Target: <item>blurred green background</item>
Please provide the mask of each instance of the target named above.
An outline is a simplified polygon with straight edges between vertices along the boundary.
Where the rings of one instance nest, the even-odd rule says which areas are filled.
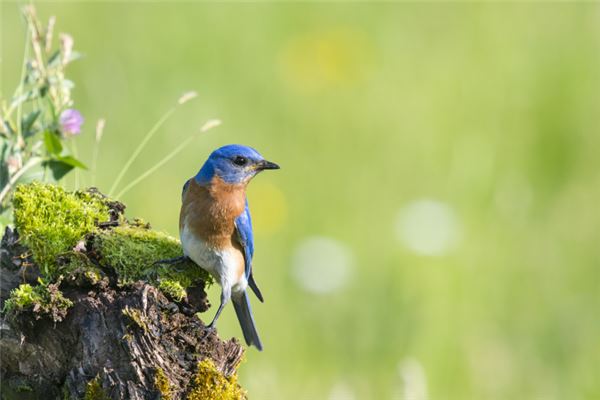
[[[39,2],[39,17],[57,16],[57,31],[73,34],[76,49],[86,55],[70,67],[70,77],[77,85],[72,97],[87,120],[77,141],[81,159],[91,161],[96,119],[107,118],[95,183],[91,173],[82,174],[81,182],[106,191],[146,131],[185,91],[196,90],[200,97],[180,107],[132,167],[121,187],[151,166],[211,118],[221,118],[223,125],[199,137],[184,152],[123,197],[130,217],[139,216],[177,237],[181,185],[200,168],[211,150],[226,143],[250,144],[283,168],[260,176],[248,188],[256,234],[255,274],[265,296],[266,304],[252,303],[266,351],[250,350],[240,372],[241,383],[254,399],[596,399],[600,398],[600,54],[600,5],[596,3],[423,3],[281,3],[267,2],[201,3]],[[1,2],[1,95],[11,97],[19,79],[25,34],[17,2]],[[222,337],[242,336],[230,306],[218,326]],[[216,303],[219,290],[213,287],[209,296]],[[73,188],[73,175],[65,183]]]

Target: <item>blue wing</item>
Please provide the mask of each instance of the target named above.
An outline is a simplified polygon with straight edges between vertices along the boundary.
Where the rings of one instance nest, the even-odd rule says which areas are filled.
[[[245,208],[241,215],[236,218],[235,223],[238,239],[244,250],[245,266],[245,274],[249,285],[261,302],[263,301],[262,295],[254,280],[252,273],[252,260],[254,251],[253,234],[251,218],[247,198],[246,200]]]
[[[247,199],[245,208],[241,215],[236,218],[235,223],[236,229],[238,234],[238,238],[244,250],[245,260],[245,274],[247,279],[251,272],[251,267],[254,250],[253,235],[252,224]]]

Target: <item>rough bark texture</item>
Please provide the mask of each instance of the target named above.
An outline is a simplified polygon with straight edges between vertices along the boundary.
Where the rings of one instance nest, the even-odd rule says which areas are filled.
[[[106,277],[93,284],[84,280],[61,281],[60,287],[65,297],[74,302],[63,321],[54,322],[48,317],[38,318],[33,310],[1,322],[0,337],[2,399],[80,399],[90,395],[90,382],[95,380],[103,390],[95,398],[130,399],[163,399],[156,383],[157,374],[164,373],[171,387],[171,398],[184,398],[200,361],[207,358],[213,361],[218,371],[227,377],[233,375],[243,356],[244,350],[236,340],[222,341],[193,314],[198,311],[205,311],[209,306],[203,286],[188,290],[188,300],[181,303],[172,302],[153,286],[141,281],[122,287]],[[39,274],[27,255],[27,249],[20,245],[16,232],[7,230],[2,242],[1,253],[0,298],[3,305],[11,289],[24,282],[35,282]]]

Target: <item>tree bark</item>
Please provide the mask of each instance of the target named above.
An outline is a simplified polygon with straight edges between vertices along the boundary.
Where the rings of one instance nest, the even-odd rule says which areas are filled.
[[[0,327],[0,338],[2,399],[75,399],[90,398],[90,384],[95,383],[102,393],[95,398],[136,399],[184,398],[197,371],[199,360],[211,359],[217,370],[225,377],[233,376],[245,352],[236,339],[221,341],[214,330],[208,330],[194,313],[206,311],[209,306],[203,287],[188,288],[188,299],[178,303],[170,300],[154,287],[143,281],[123,286],[105,278],[95,284],[77,280],[59,282],[61,292],[74,303],[62,321],[56,322],[46,317],[39,317],[34,311],[24,312],[11,319],[3,317]],[[39,275],[25,248],[19,242],[17,233],[7,228],[1,247],[0,299],[3,305],[11,289],[23,282],[34,282]],[[161,376],[166,377],[170,390],[169,394],[161,393],[157,380]]]

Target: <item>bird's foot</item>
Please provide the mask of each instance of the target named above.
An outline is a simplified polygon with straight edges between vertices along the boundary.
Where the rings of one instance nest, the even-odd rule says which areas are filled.
[[[160,276],[159,272],[161,268],[161,265],[167,265],[171,266],[168,270],[179,273],[184,272],[184,268],[179,268],[175,265],[180,264],[190,260],[188,256],[182,256],[169,259],[164,259],[153,262],[145,271],[147,277],[152,280],[157,280]]]
[[[164,259],[156,261],[151,265],[164,264],[172,265],[175,264],[179,264],[185,262],[189,260],[189,256],[179,256],[181,257],[177,257],[168,259]]]

